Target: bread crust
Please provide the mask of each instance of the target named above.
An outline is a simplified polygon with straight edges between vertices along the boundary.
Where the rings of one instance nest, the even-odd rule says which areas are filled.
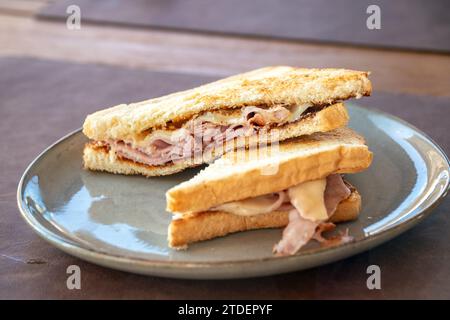
[[[131,175],[143,175],[147,177],[168,175],[176,173],[185,169],[190,166],[183,163],[173,163],[169,165],[161,166],[150,166],[142,164],[126,159],[120,158],[113,152],[105,148],[99,148],[90,143],[87,143],[84,148],[83,153],[83,164],[85,169],[96,171],[102,171],[116,174]]]
[[[148,177],[172,174],[183,170],[190,167],[198,166],[201,163],[193,163],[193,161],[179,161],[161,166],[150,166],[117,157],[114,153],[104,148],[98,148],[93,144],[87,143],[83,153],[84,167],[91,170],[111,172],[111,173],[131,175],[140,174]],[[343,103],[337,103],[321,110],[297,122],[285,125],[277,128],[277,135],[274,134],[275,131],[269,131],[269,137],[272,141],[283,140],[302,135],[308,135],[317,132],[323,132],[332,130],[346,125],[349,119],[348,113]],[[250,137],[237,139],[235,145],[237,148],[246,147],[257,145],[261,141],[265,141],[269,138],[264,135],[255,135]],[[210,155],[206,154],[202,163],[207,163],[211,161],[216,157],[221,156],[224,150],[218,150],[215,153]]]
[[[270,213],[253,216],[240,216],[224,212],[214,212],[210,211],[200,213],[185,215],[178,219],[174,219],[170,224],[168,230],[168,242],[170,247],[178,249],[182,249],[186,248],[188,244],[211,239],[233,233],[251,230],[269,228],[278,228],[285,227],[289,222],[288,212],[278,211]],[[353,187],[351,195],[340,203],[330,221],[335,223],[354,220],[358,217],[361,206],[361,196]]]
[[[83,126],[83,131],[86,136],[94,140],[120,139],[128,140],[150,128],[165,127],[166,123],[184,121],[201,112],[220,109],[228,109],[251,105],[297,104],[326,105],[354,97],[358,98],[362,96],[371,94],[371,84],[368,78],[368,72],[340,69],[314,69],[296,68],[285,66],[268,67],[237,75],[214,82],[192,89],[136,103],[123,104],[96,112],[87,116]]]
[[[279,149],[269,153],[261,149],[240,150],[227,153],[192,178],[168,190],[166,194],[167,210],[176,213],[202,212],[223,203],[240,200],[283,190],[303,182],[323,178],[333,173],[352,173],[359,172],[369,167],[372,160],[372,154],[365,144],[364,139],[349,128],[341,128],[329,132],[312,134],[312,135],[293,138],[280,144]],[[259,157],[265,154],[269,155],[266,157]]]

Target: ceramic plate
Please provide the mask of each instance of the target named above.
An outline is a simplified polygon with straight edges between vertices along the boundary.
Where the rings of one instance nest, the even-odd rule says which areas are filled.
[[[364,135],[370,148],[374,153],[374,161],[369,170],[359,174],[347,175],[347,179],[356,186],[362,196],[362,210],[358,220],[338,225],[338,231],[348,228],[355,241],[342,246],[331,248],[321,248],[315,243],[310,243],[295,256],[287,257],[273,257],[271,248],[280,238],[282,229],[250,231],[192,245],[185,251],[175,251],[167,248],[167,228],[172,215],[165,211],[165,192],[171,187],[192,177],[199,170],[191,170],[175,175],[148,179],[136,176],[123,176],[85,171],[82,167],[82,149],[86,139],[80,131],[69,134],[44,151],[28,168],[21,179],[18,189],[18,204],[24,218],[38,234],[61,250],[85,260],[107,267],[143,274],[169,277],[203,279],[238,278],[269,275],[304,269],[332,262],[365,251],[398,235],[422,220],[447,193],[449,185],[449,163],[444,153],[430,138],[402,120],[386,114],[349,104],[352,128]]]

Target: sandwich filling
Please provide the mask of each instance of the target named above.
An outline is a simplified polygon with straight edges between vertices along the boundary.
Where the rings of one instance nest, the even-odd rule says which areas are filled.
[[[155,130],[147,134],[142,140],[136,141],[110,140],[92,142],[99,147],[106,147],[119,157],[150,166],[158,166],[182,160],[193,159],[212,159],[215,151],[219,150],[226,151],[232,148],[234,139],[240,137],[248,137],[290,123],[298,121],[321,108],[307,105],[296,105],[290,106],[278,105],[270,107],[265,107],[248,106],[240,109],[228,110],[210,111],[197,116],[177,128],[171,130],[165,129]]]
[[[293,255],[302,247],[312,239],[319,241],[323,245],[334,245],[348,242],[353,239],[347,233],[327,239],[321,235],[325,231],[330,231],[336,227],[333,223],[327,222],[335,212],[340,202],[346,199],[350,196],[351,192],[349,188],[343,180],[340,174],[333,174],[323,179],[308,181],[291,187],[285,190],[279,192],[233,202],[223,204],[210,209],[210,211],[222,211],[232,214],[249,216],[269,213],[277,211],[289,211],[289,222],[283,232],[281,240],[274,247],[274,252],[278,255]]]

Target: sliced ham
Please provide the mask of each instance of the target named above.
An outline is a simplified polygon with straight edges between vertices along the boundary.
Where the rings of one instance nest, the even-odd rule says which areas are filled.
[[[157,149],[164,149],[172,145],[172,143],[165,141],[162,139],[155,139],[152,143],[153,146]]]
[[[123,158],[129,159],[135,162],[148,164],[155,165],[160,165],[164,163],[167,156],[163,154],[166,154],[170,152],[167,148],[159,149],[158,154],[154,154],[151,156],[147,153],[141,151],[122,141],[116,141],[110,143],[111,148],[114,150],[117,155]]]
[[[326,221],[334,214],[339,203],[350,196],[351,192],[342,179],[341,175],[337,174],[333,174],[323,179],[306,182],[292,187],[280,192],[232,202],[229,202],[210,209],[212,211],[222,211],[237,215],[248,216],[270,213],[276,211],[289,211],[289,222],[283,232],[281,240],[274,247],[274,253],[281,256],[294,254],[312,239],[317,240],[323,246],[329,246],[342,244],[354,240],[348,233],[348,232],[328,238],[323,237],[323,233],[335,229],[335,224]]]
[[[351,192],[344,182],[339,174],[334,174],[327,177],[326,182],[326,186],[323,197],[328,216],[322,220],[313,220],[304,218],[312,215],[308,213],[301,214],[297,209],[290,211],[288,225],[283,232],[282,238],[280,242],[274,246],[274,253],[281,256],[294,254],[311,239],[313,238],[326,245],[330,245],[347,242],[353,240],[347,234],[327,240],[322,236],[322,232],[329,230],[334,224],[325,223],[335,212],[338,204],[349,196]],[[297,203],[296,199],[290,198],[292,204]],[[291,192],[291,196],[296,194]],[[316,233],[316,229],[321,232]],[[322,187],[318,184],[318,188]]]
[[[122,141],[109,141],[108,144],[117,155],[137,162],[152,166],[163,165],[167,163],[191,158],[197,154],[201,155],[203,151],[211,152],[215,148],[220,147],[226,142],[238,137],[251,135],[254,131],[250,126],[244,125],[237,125],[225,126],[202,122],[203,123],[187,125],[187,128],[181,128],[176,130],[168,137],[167,133],[157,132],[153,135],[146,148],[135,148],[130,143],[126,143]]]
[[[325,232],[331,231],[335,229],[335,224],[330,222],[322,222],[317,228],[313,237],[311,237],[321,243],[321,245],[326,247],[331,246],[335,246],[347,243],[353,241],[353,237],[348,235],[348,229],[343,233],[327,238],[323,237],[322,233]]]
[[[167,134],[159,133],[154,134],[147,147],[143,148],[137,148],[128,143],[121,141],[109,141],[108,144],[117,155],[134,161],[140,163],[152,166],[163,165],[167,163],[192,158],[196,151],[201,154],[202,151],[220,145],[224,142],[244,134],[244,132],[232,129],[208,123],[203,123],[200,128],[194,128],[190,130],[183,128],[176,130],[168,139]]]
[[[289,222],[285,229],[283,230],[282,239],[274,246],[273,251],[276,254],[281,256],[288,255],[292,255],[296,253],[302,247],[314,236],[318,223],[304,218],[300,215],[296,209],[294,209],[289,212]]]
[[[329,217],[335,212],[338,205],[341,201],[349,197],[351,193],[350,189],[346,186],[340,174],[334,174],[327,177],[327,183],[324,195],[326,209]]]
[[[251,125],[264,126],[276,124],[277,125],[281,125],[288,122],[291,112],[286,108],[282,106],[278,106],[266,109],[261,108],[253,106],[243,108],[243,115],[247,122]]]
[[[299,105],[288,108],[281,106],[276,106],[268,108],[264,108],[253,106],[244,107],[240,111],[234,110],[226,114],[210,112],[199,116],[186,122],[183,127],[172,131],[162,130],[153,132],[145,146],[138,147],[129,142],[119,141],[107,141],[106,146],[110,147],[119,156],[133,161],[152,166],[163,165],[167,163],[196,157],[198,153],[203,156],[203,152],[210,152],[216,148],[221,148],[225,143],[238,137],[253,135],[260,127],[275,125],[281,125],[285,123],[298,120],[303,112],[309,107],[305,105]]]

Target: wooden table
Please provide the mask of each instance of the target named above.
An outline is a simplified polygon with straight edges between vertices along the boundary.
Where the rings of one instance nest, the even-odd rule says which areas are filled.
[[[391,93],[450,97],[450,55],[407,51],[363,48],[348,46],[218,35],[122,27],[83,23],[81,30],[68,31],[66,23],[34,19],[35,13],[46,4],[48,0],[2,0],[0,4],[0,57],[28,57],[89,64],[98,64],[144,70],[223,76],[267,65],[284,64],[307,67],[341,67],[374,71],[371,77],[376,91]],[[45,283],[42,279],[34,284],[28,281],[21,290],[8,286],[2,288],[2,284],[9,283],[0,268],[0,298],[186,298],[191,291],[190,298],[250,298],[254,297],[269,298],[311,298],[320,297],[314,289],[310,294],[297,294],[293,285],[287,283],[289,276],[284,275],[268,280],[272,287],[278,288],[276,295],[264,291],[264,285],[244,281],[216,282],[216,287],[207,282],[196,282],[140,277],[110,270],[84,263],[88,277],[85,281],[86,289],[81,292],[65,290],[45,292]],[[2,261],[18,259],[17,263],[26,263],[29,267],[29,279],[33,279],[35,274],[45,274],[46,265],[39,262],[39,257],[18,258],[4,255],[0,251],[0,266]],[[14,204],[15,193],[12,187],[10,192],[0,195],[0,206],[7,202],[10,206],[8,214],[19,214],[11,208]],[[65,269],[58,274],[49,275],[49,281],[65,281]],[[35,236],[39,246],[48,246],[43,251],[55,250]],[[70,262],[76,260],[61,253],[58,259]],[[353,297],[349,288],[343,287],[345,297]],[[22,222],[16,227],[23,230],[29,227]],[[21,245],[21,239],[14,239],[14,245]],[[373,297],[383,297],[383,293],[372,293]],[[132,287],[124,287],[125,280]],[[224,290],[215,290],[218,286]],[[197,289],[192,291],[192,285]],[[101,289],[97,290],[97,283]]]
[[[86,24],[82,22],[81,30],[67,30],[65,23],[58,22],[38,21],[31,16],[48,1],[46,0],[3,0],[0,5],[0,56],[27,56],[85,63],[96,63],[151,70],[209,74],[223,76],[256,68],[262,66],[284,64],[307,67],[343,67],[364,70],[377,70],[371,75],[375,89],[380,91],[450,96],[450,56],[445,54],[423,53],[395,50],[372,49],[324,44],[314,44],[275,40],[204,34],[199,34]]]

